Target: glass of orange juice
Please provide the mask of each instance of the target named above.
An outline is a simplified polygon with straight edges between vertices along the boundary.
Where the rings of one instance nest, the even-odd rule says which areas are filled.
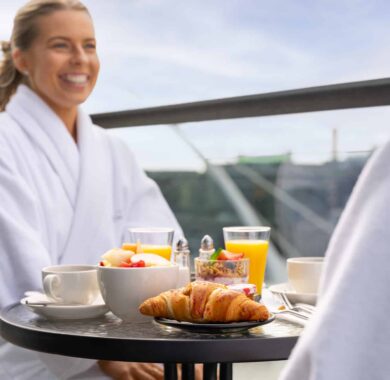
[[[127,241],[123,243],[122,248],[131,250],[137,253],[153,253],[161,256],[169,260],[171,258],[173,235],[174,237],[174,230],[170,228],[129,228]]]
[[[257,293],[261,295],[264,279],[266,266],[266,262],[271,228],[263,226],[255,227],[244,226],[242,227],[224,227],[223,231],[226,250],[235,253],[244,253],[244,257],[249,259],[249,283],[255,284],[257,289]]]

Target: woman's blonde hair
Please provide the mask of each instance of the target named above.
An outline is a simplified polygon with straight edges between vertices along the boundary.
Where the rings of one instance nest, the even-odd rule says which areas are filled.
[[[86,7],[79,0],[31,0],[18,11],[15,17],[10,42],[2,41],[0,47],[3,53],[3,58],[0,62],[0,111],[4,110],[6,105],[20,83],[27,82],[26,77],[16,69],[13,62],[12,55],[13,49],[17,48],[23,51],[28,50],[32,43],[39,33],[37,19],[41,16],[47,15],[60,10],[80,10],[89,13]]]

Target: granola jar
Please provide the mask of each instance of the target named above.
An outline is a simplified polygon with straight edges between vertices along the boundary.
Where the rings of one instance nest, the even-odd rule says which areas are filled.
[[[249,277],[249,259],[244,258],[236,260],[213,260],[197,257],[195,260],[195,276],[196,280],[200,280],[219,283],[226,285],[245,283],[248,283]]]

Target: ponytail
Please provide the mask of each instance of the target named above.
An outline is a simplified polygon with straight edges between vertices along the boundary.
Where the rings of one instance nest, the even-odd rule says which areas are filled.
[[[13,61],[11,53],[11,43],[4,41],[2,41],[0,46],[3,54],[3,58],[0,62],[0,112],[4,110],[6,105],[10,99],[13,94],[15,93],[16,89],[22,80],[23,76],[15,67]]]

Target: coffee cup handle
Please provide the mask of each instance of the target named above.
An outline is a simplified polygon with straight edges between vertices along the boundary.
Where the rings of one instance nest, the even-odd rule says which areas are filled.
[[[48,297],[52,298],[56,301],[62,301],[62,299],[56,295],[56,288],[57,290],[61,283],[61,279],[57,275],[53,274],[49,274],[44,278],[43,283],[43,285],[44,291]]]

